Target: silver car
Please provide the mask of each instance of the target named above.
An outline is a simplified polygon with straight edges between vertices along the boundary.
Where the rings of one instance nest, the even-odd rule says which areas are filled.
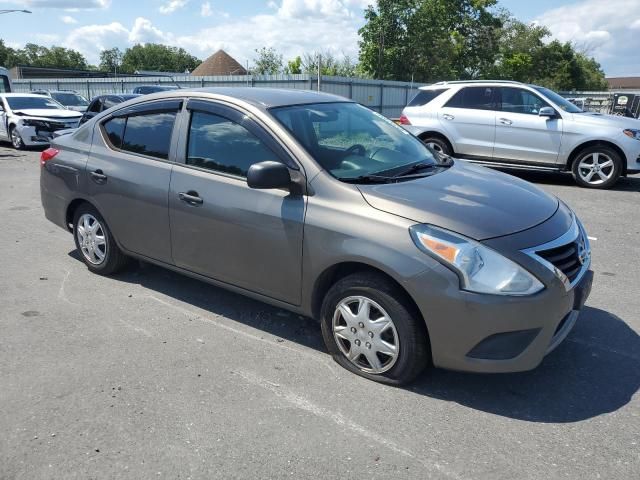
[[[41,196],[46,218],[72,233],[79,255],[92,272],[107,275],[122,269],[130,258],[141,259],[319,320],[327,348],[338,363],[361,376],[390,384],[402,384],[415,378],[427,365],[477,372],[512,372],[532,369],[569,334],[591,289],[590,248],[584,228],[568,206],[529,183],[467,162],[441,158],[408,132],[377,113],[340,97],[312,92],[253,88],[180,90],[149,95],[125,102],[97,115],[72,134],[57,138],[41,157]]]
[[[640,172],[640,120],[616,116],[585,112],[555,92],[540,86],[504,81],[476,81],[472,82],[443,82],[422,88],[403,111],[400,123],[434,149],[448,155],[491,166],[554,171],[570,171],[579,185],[592,188],[607,188],[613,186],[620,176]]]

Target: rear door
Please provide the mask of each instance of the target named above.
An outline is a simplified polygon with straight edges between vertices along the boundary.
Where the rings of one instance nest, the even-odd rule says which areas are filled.
[[[461,88],[438,112],[439,121],[448,137],[454,145],[455,152],[461,156],[478,157],[489,160],[493,155],[496,126],[495,98],[494,97],[496,88],[489,86],[473,86]]]
[[[168,213],[168,191],[175,148],[172,141],[177,114],[182,104],[182,99],[147,102],[117,111],[111,116],[97,124],[92,151],[87,164],[88,186],[89,194],[121,245],[127,250],[167,263],[171,263],[171,255]]]
[[[556,164],[558,157],[562,139],[563,121],[559,114],[554,118],[538,116],[541,108],[550,106],[547,102],[531,91],[516,87],[499,87],[497,93],[499,108],[496,118],[496,134],[494,152],[495,160],[503,159],[522,162],[533,163]]]
[[[0,138],[5,139],[9,139],[8,132],[8,121],[7,117],[8,117],[6,109],[7,107],[6,102],[5,104],[4,99],[0,98]]]
[[[170,218],[173,256],[175,264],[185,269],[289,303],[299,305],[301,292],[302,248],[306,197],[286,190],[260,190],[249,188],[246,181],[247,171],[252,164],[268,160],[280,161],[296,171],[299,167],[270,133],[244,113],[228,106],[209,101],[192,100],[188,102],[189,122],[185,126],[184,144],[179,148],[181,161],[174,166],[169,193]]]

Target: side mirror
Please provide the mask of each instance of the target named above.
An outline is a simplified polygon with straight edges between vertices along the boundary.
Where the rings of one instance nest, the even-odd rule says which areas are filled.
[[[247,175],[247,183],[250,188],[259,189],[270,189],[289,188],[291,184],[291,178],[289,170],[284,164],[274,161],[264,161],[252,165],[249,169]]]
[[[548,107],[542,107],[539,111],[538,115],[541,117],[545,117],[554,118],[557,116],[556,111],[551,107],[546,106]]]

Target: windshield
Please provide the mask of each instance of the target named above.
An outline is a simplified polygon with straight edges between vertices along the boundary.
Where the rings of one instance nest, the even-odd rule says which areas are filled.
[[[88,102],[85,98],[75,93],[68,93],[51,93],[51,96],[57,101],[63,105],[68,106],[87,106]]]
[[[29,97],[6,97],[5,99],[12,110],[33,109],[64,109],[64,107],[55,100],[51,98],[37,96]]]
[[[405,130],[383,116],[367,108],[355,103],[324,103],[274,108],[269,111],[280,123],[284,125],[317,161],[325,169],[337,178],[345,180],[374,175],[387,174],[417,162],[435,166],[438,162],[431,151],[421,142]]]
[[[583,111],[578,107],[557,93],[549,89],[542,87],[534,86],[533,88],[538,91],[544,95],[553,102],[560,108],[564,111],[570,113],[582,113]]]

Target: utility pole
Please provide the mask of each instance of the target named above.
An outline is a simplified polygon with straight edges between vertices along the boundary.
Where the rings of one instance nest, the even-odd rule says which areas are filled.
[[[319,93],[321,90],[321,54],[318,54],[318,59],[317,78],[317,89]]]

